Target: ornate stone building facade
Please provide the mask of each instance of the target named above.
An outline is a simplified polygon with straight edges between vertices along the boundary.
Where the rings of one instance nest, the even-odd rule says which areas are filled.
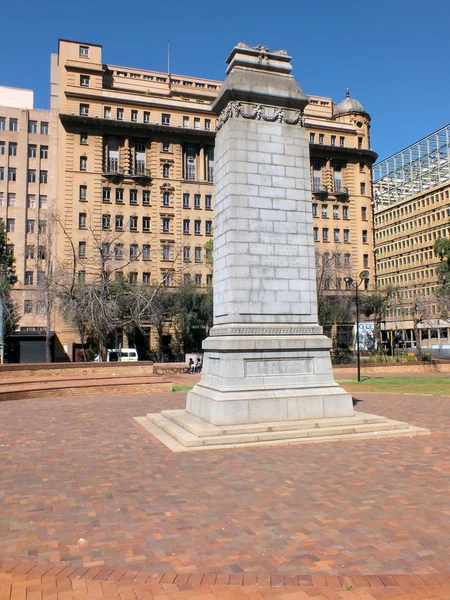
[[[64,234],[59,229],[56,252],[59,261],[70,263],[76,254],[76,277],[80,282],[93,276],[107,256],[111,273],[120,273],[134,281],[150,285],[165,280],[169,286],[189,278],[198,286],[205,286],[213,277],[207,263],[207,243],[213,232],[213,195],[215,118],[210,109],[222,82],[105,64],[101,46],[80,42],[59,40],[58,54],[52,56],[51,81],[51,112],[58,141],[57,165],[54,172],[58,174],[55,214],[64,226]],[[363,270],[369,270],[369,277],[365,284],[369,289],[374,280],[372,240],[371,166],[377,155],[370,149],[370,118],[362,106],[348,95],[337,107],[330,98],[312,96],[301,117],[308,132],[311,158],[312,205],[317,267],[328,265],[323,286],[327,292],[342,288],[344,275],[356,277]],[[59,321],[55,328],[71,359],[74,333]]]

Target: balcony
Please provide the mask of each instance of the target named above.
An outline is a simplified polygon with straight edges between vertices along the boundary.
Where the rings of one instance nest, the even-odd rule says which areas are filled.
[[[313,177],[313,181],[312,190],[313,194],[317,196],[324,197],[324,198],[328,196],[328,186],[322,184],[322,182],[320,178]]]
[[[343,187],[342,185],[342,181],[339,179],[335,179],[334,182],[333,189],[333,193],[335,196],[344,200],[348,199],[349,196],[348,187]]]
[[[150,179],[151,177],[150,170],[145,168],[145,163],[141,162],[136,162],[136,163],[133,168],[130,169],[129,176],[136,179]]]
[[[124,177],[125,173],[123,167],[120,167],[118,159],[108,159],[104,167],[103,175],[107,177],[119,178]]]
[[[106,162],[105,167],[103,171],[103,176],[108,177],[114,179],[124,178],[141,179],[151,179],[150,170],[145,168],[145,165],[141,163],[136,163],[135,167],[126,171],[123,167],[119,166],[117,159],[111,159]]]

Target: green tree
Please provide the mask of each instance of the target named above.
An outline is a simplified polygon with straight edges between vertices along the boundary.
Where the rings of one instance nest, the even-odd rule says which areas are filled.
[[[441,261],[437,267],[438,283],[435,295],[441,315],[445,318],[448,318],[450,314],[450,238],[439,238],[434,245],[434,251]]]
[[[378,353],[382,352],[381,333],[382,324],[385,322],[388,308],[394,291],[392,287],[388,287],[385,289],[376,288],[374,292],[361,294],[361,313],[368,319],[372,317],[374,322],[374,335],[376,342]]]
[[[12,246],[8,244],[6,229],[3,220],[0,224],[0,320],[0,342],[1,362],[3,362],[3,347],[4,342],[15,329],[18,321],[18,314],[15,304],[11,298],[11,288],[17,280],[15,273],[15,263]]]

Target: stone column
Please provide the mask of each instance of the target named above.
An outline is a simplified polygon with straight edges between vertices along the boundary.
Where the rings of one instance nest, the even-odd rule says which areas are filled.
[[[331,341],[323,335],[317,319],[315,267],[311,206],[309,146],[303,123],[303,110],[308,101],[291,74],[290,58],[285,51],[272,52],[264,47],[251,48],[239,43],[228,59],[227,77],[212,110],[218,115],[215,151],[214,283],[214,326],[203,346],[205,352],[202,379],[187,396],[187,412],[215,425],[226,425],[334,417],[354,416],[351,397],[334,382],[330,357]]]

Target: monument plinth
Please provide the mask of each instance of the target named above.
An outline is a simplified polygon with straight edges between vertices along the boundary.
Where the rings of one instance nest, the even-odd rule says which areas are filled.
[[[214,326],[203,344],[204,357],[201,381],[188,393],[186,411],[167,411],[146,417],[160,430],[168,434],[189,448],[219,446],[226,444],[299,441],[314,436],[350,435],[359,427],[361,432],[402,429],[383,418],[354,413],[352,399],[334,380],[330,356],[331,341],[323,334],[317,318],[316,282],[311,202],[309,144],[303,122],[303,110],[309,100],[291,74],[290,58],[285,51],[272,52],[261,46],[253,48],[239,43],[228,59],[227,77],[212,108],[217,116],[215,151],[214,276]]]

